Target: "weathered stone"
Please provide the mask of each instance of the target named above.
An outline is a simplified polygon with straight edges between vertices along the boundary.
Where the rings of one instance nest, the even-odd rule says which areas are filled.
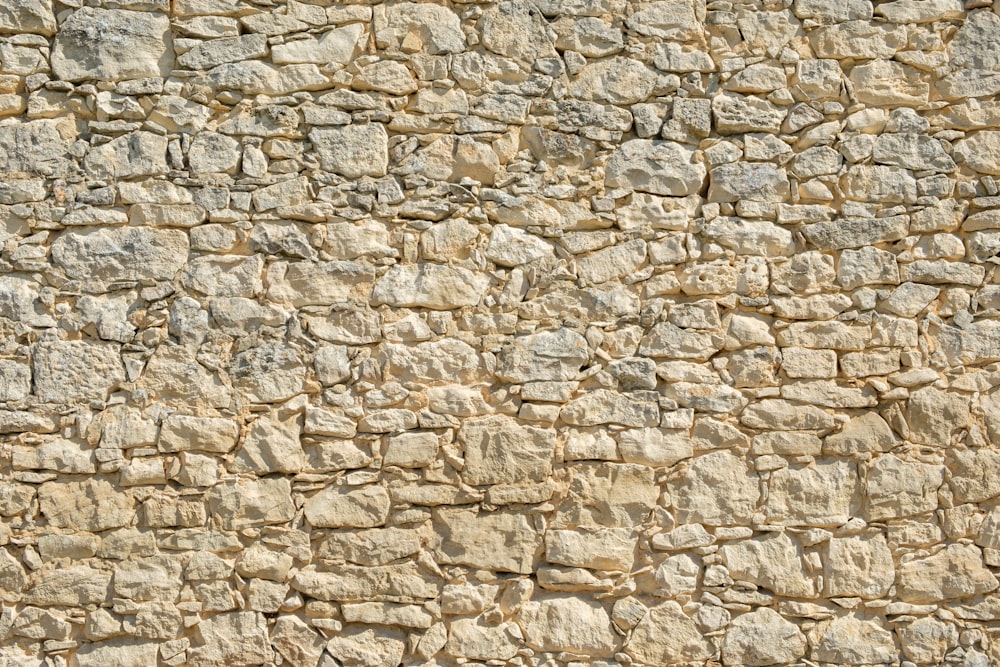
[[[693,661],[703,661],[714,653],[712,645],[699,631],[694,621],[686,615],[678,603],[671,600],[650,608],[643,618],[636,625],[624,650],[634,659],[646,664],[672,664]]]
[[[528,645],[538,650],[549,651],[565,651],[597,657],[612,657],[621,642],[613,629],[610,616],[600,603],[572,597],[558,597],[525,604],[521,609],[518,618]]]
[[[305,516],[314,527],[344,527],[367,528],[384,524],[390,505],[389,495],[381,485],[370,485],[355,489],[331,486],[310,498],[305,505]]]
[[[181,230],[140,227],[73,229],[62,233],[53,242],[52,252],[53,260],[69,277],[93,286],[98,291],[106,291],[116,283],[150,280],[168,280],[173,278],[187,261],[189,244],[186,234]]]
[[[752,539],[725,545],[720,550],[723,560],[732,576],[764,587],[779,595],[795,597],[812,597],[816,595],[815,582],[808,574],[803,564],[801,550],[796,543],[784,533],[768,533]]]
[[[215,615],[201,621],[199,629],[203,643],[190,649],[188,653],[188,662],[194,667],[206,667],[219,664],[246,665],[265,664],[273,659],[273,651],[269,642],[266,619],[260,612],[229,612]]]
[[[592,426],[602,424],[618,424],[635,428],[656,426],[659,422],[658,405],[648,401],[634,400],[623,394],[602,389],[598,389],[572,400],[564,406],[560,413],[560,418],[568,424],[580,426]]]
[[[682,196],[697,193],[703,185],[707,174],[705,166],[695,160],[694,153],[678,143],[640,139],[635,139],[622,144],[609,160],[606,170],[606,181],[608,185],[661,195]]]
[[[937,603],[942,600],[970,597],[995,590],[1000,584],[992,573],[983,565],[982,554],[974,545],[951,544],[929,557],[911,560],[900,565],[898,572],[898,594],[901,600],[917,604]]]
[[[52,68],[57,78],[70,81],[136,79],[146,77],[166,77],[175,63],[168,17],[158,13],[84,7],[74,12],[63,21],[56,37],[52,55]]]
[[[769,486],[769,493],[765,509],[770,522],[787,525],[837,525],[845,522],[854,514],[852,510],[857,504],[858,482],[856,466],[846,461],[838,460],[821,460],[810,466],[784,468],[773,473]]]
[[[876,599],[886,596],[895,578],[892,553],[881,535],[837,538],[831,539],[827,544],[827,549],[824,560],[824,594],[830,596],[857,596],[869,599]]]
[[[448,8],[426,3],[403,2],[384,8],[379,7],[375,13],[375,36],[379,47],[398,46],[411,35],[415,35],[420,45],[425,48],[429,54],[459,53],[465,50],[465,37],[461,29],[458,16]]]
[[[289,480],[282,478],[265,478],[257,480],[245,480],[223,482],[211,489],[205,497],[211,514],[219,519],[224,529],[231,530],[240,530],[244,528],[290,521],[295,509],[291,499],[291,490]]]
[[[29,587],[22,600],[26,604],[45,606],[53,605],[72,606],[103,604],[109,599],[112,575],[83,565],[75,566],[40,572],[32,576]]]
[[[437,310],[446,310],[463,306],[470,306],[478,304],[489,283],[488,276],[463,268],[427,263],[394,266],[375,283],[371,298],[374,304],[386,304],[397,307],[422,307]]]
[[[42,484],[39,488],[38,495],[41,512],[52,526],[95,532],[129,525],[135,513],[134,501],[130,492],[119,492],[105,479],[91,478],[81,481],[52,481]]]
[[[383,125],[376,123],[370,123],[365,125],[350,125],[340,128],[316,128],[311,131],[309,137],[315,147],[323,168],[349,178],[357,178],[363,176],[384,176],[387,170],[388,152],[388,136]]]
[[[435,533],[441,537],[436,553],[441,562],[526,574],[533,571],[541,552],[542,538],[527,517],[514,512],[499,512],[478,513],[473,510],[442,509],[434,511]]]
[[[0,32],[17,34],[22,32],[37,33],[50,37],[56,32],[56,23],[51,2],[47,0],[13,0],[0,9]]]
[[[809,634],[812,647],[810,657],[814,660],[839,664],[868,664],[892,661],[897,654],[891,633],[874,620],[867,621],[851,614],[820,622]]]
[[[565,496],[558,508],[553,523],[556,528],[592,525],[614,527],[632,527],[642,523],[655,504],[657,493],[651,468],[634,464],[584,463],[574,467]]]
[[[774,610],[767,608],[761,608],[755,611],[737,616],[729,626],[722,644],[722,657],[725,665],[748,665],[757,666],[772,665],[792,662],[805,655],[807,644],[806,637],[800,631],[796,625],[783,618]]]
[[[519,645],[508,625],[490,626],[482,625],[475,620],[462,618],[454,621],[450,624],[447,643],[443,649],[449,654],[465,658],[483,660],[499,659],[504,660],[512,658],[516,655]]]
[[[416,562],[370,567],[362,567],[350,565],[337,567],[336,572],[301,571],[293,577],[291,583],[292,588],[314,598],[321,600],[344,602],[382,601],[397,602],[408,602],[436,598],[439,594],[438,586],[421,574]]]
[[[679,520],[684,523],[697,522],[713,525],[734,525],[749,521],[755,510],[760,497],[758,476],[748,468],[744,462],[729,452],[719,451],[694,458],[687,467],[670,484]]]
[[[457,436],[464,445],[465,465],[462,474],[464,481],[471,485],[534,482],[542,482],[550,473],[556,440],[554,431],[524,426],[506,416],[496,416],[478,420],[465,421]]]
[[[880,457],[872,463],[867,473],[866,516],[869,520],[882,520],[920,514],[936,509],[938,504],[937,492],[944,480],[944,471],[942,466],[905,461],[891,455]]]

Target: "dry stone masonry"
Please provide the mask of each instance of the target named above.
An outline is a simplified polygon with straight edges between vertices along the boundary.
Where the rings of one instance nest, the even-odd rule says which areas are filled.
[[[398,667],[924,666],[985,667],[1000,664],[1000,7],[984,0],[0,0],[0,667]]]

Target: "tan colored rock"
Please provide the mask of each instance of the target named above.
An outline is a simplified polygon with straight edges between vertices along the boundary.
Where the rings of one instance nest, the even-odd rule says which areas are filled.
[[[188,662],[194,667],[204,667],[221,664],[265,664],[273,659],[273,651],[269,642],[266,619],[262,614],[255,612],[230,612],[215,615],[201,621],[199,627],[202,643],[191,648],[188,653]]]
[[[491,512],[477,512],[473,510],[444,509],[434,510],[435,534],[441,538],[436,551],[439,562],[465,565],[473,567],[526,574],[533,571],[541,552],[542,538],[527,516],[514,512],[499,511]]]
[[[907,404],[906,415],[909,432],[909,439],[924,444],[945,448],[950,445],[952,432],[957,429],[967,427],[970,422],[969,399],[956,393],[947,393],[932,387],[926,387],[912,393]]]
[[[869,599],[885,597],[895,578],[892,553],[881,535],[832,538],[827,544],[827,549],[824,560],[824,594],[830,596],[857,596]]]
[[[606,570],[630,571],[634,562],[636,541],[631,529],[619,528],[594,528],[580,527],[572,530],[548,530],[545,535],[545,557],[548,562],[564,566]]]
[[[516,655],[519,644],[511,632],[509,625],[487,626],[473,619],[462,618],[454,621],[450,624],[447,643],[443,649],[447,654],[469,659],[488,660],[496,659],[505,660],[512,658]]]
[[[551,473],[552,459],[556,443],[555,431],[522,425],[508,417],[498,415],[480,420],[468,420],[462,426],[458,435],[460,441],[464,443],[465,463],[462,475],[465,482],[474,486],[486,484],[541,482]]]
[[[62,22],[55,41],[52,56],[52,66],[57,78],[70,81],[134,79],[167,76],[175,63],[168,17],[160,13],[84,7],[74,12]],[[97,31],[92,28],[96,25],[105,26],[104,30]]]
[[[553,527],[564,528],[593,525],[612,527],[629,527],[641,524],[655,504],[657,493],[652,469],[645,466],[626,464],[598,463],[581,463],[574,467],[564,499],[558,507],[553,522]]]
[[[901,600],[917,604],[935,603],[942,600],[964,598],[993,591],[1000,585],[994,575],[983,565],[982,554],[974,545],[951,544],[930,557],[911,560],[902,564],[898,571],[898,594]]]
[[[383,487],[378,485],[371,485],[354,489],[347,487],[328,487],[310,498],[305,505],[305,514],[311,525],[318,527],[345,527],[366,528],[383,525],[388,514],[390,503],[389,495]]]
[[[388,136],[383,125],[376,123],[371,123],[364,125],[350,125],[339,128],[316,128],[311,131],[309,137],[315,147],[324,169],[349,178],[356,178],[367,175],[374,176],[384,176],[387,170],[388,150]]]
[[[345,667],[393,667],[401,662],[405,647],[403,640],[406,636],[395,629],[376,629],[354,626],[338,634],[327,642],[326,651]]]
[[[944,470],[941,466],[902,460],[892,455],[885,455],[877,458],[867,470],[866,481],[865,515],[868,520],[882,520],[915,515],[935,510],[938,506],[938,491],[944,480]]]
[[[810,657],[814,660],[839,664],[853,664],[858,665],[892,661],[895,657],[896,651],[891,633],[875,620],[863,620],[852,613],[819,623],[809,634],[812,647]]]
[[[291,487],[287,478],[264,478],[257,480],[243,480],[223,482],[211,489],[206,495],[206,501],[213,519],[217,517],[224,529],[231,530],[240,530],[244,528],[285,522],[291,519],[295,510],[291,497]]]
[[[733,578],[749,582],[765,588],[781,596],[810,598],[817,594],[815,582],[806,569],[803,563],[801,548],[785,533],[766,533],[760,536],[747,540],[725,544],[720,550],[723,561]]]
[[[708,658],[715,652],[709,640],[702,636],[694,622],[682,609],[677,602],[670,600],[650,608],[635,627],[624,651],[638,662],[649,664],[673,664],[691,661],[702,661]]]
[[[83,565],[77,565],[71,567],[39,572],[32,576],[29,587],[22,599],[25,604],[48,606],[52,605],[75,606],[102,604],[109,599],[112,575]]]
[[[130,525],[135,514],[134,502],[131,492],[123,492],[116,489],[107,480],[98,478],[89,478],[81,481],[62,480],[46,482],[39,487],[38,496],[41,512],[52,526],[94,532],[117,528]]]
[[[899,627],[896,631],[899,637],[903,654],[910,660],[919,664],[932,664],[943,660],[947,652],[958,644],[959,635],[955,626],[932,617],[921,617],[906,625]]]
[[[765,511],[770,521],[785,525],[837,525],[845,522],[855,513],[851,510],[857,506],[858,477],[855,465],[843,460],[821,460],[811,466],[783,468],[772,474]]]
[[[741,615],[735,618],[728,628],[722,644],[722,657],[725,665],[765,666],[793,662],[805,655],[807,644],[806,638],[794,623],[789,622],[772,609],[760,608],[752,612]]]
[[[186,234],[180,230],[139,227],[119,227],[115,228],[87,228],[63,232],[52,244],[52,258],[71,278],[93,284],[103,291],[115,284],[144,280],[168,280],[173,278],[187,261],[189,244]]]
[[[748,522],[756,510],[760,495],[758,476],[741,460],[729,452],[719,451],[694,458],[687,467],[670,482],[671,493],[678,513],[678,519],[684,523],[696,522],[712,525],[735,525]]]
[[[292,577],[291,587],[306,595],[321,600],[344,602],[385,601],[412,601],[435,598],[439,595],[438,585],[421,573],[416,563],[410,562],[396,565],[361,567],[352,565],[340,566],[333,572],[302,571]]]
[[[396,307],[421,307],[436,310],[448,310],[459,307],[477,305],[489,284],[488,276],[463,268],[427,263],[394,266],[376,282],[371,297],[373,305],[386,304]]]
[[[554,597],[523,605],[518,616],[518,621],[524,633],[526,643],[537,650],[548,651],[564,651],[597,657],[612,657],[621,642],[614,631],[609,614],[599,603],[574,597]]]
[[[606,171],[607,185],[660,195],[683,196],[696,193],[704,183],[707,173],[706,167],[697,160],[694,153],[678,143],[641,139],[636,139],[621,144],[608,163]]]

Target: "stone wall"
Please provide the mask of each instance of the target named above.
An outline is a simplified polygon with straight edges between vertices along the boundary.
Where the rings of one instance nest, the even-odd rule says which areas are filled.
[[[340,3],[329,0],[0,0],[0,661],[2,667],[514,665],[518,666],[1000,665],[1000,272],[1000,16],[988,0],[769,0],[534,0]]]

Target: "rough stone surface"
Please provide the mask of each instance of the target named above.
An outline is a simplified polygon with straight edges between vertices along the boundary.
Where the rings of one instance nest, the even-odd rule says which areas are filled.
[[[506,665],[521,667],[863,665],[980,667],[1000,662],[1000,273],[1000,6],[981,0],[791,0],[755,3],[696,0],[325,1],[311,0],[0,0],[0,632],[0,665],[73,667]]]

